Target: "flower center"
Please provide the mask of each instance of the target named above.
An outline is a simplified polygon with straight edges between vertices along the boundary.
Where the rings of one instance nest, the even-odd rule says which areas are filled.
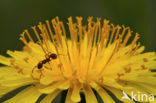
[[[123,26],[122,27],[118,26],[114,26],[113,24],[109,24],[109,20],[104,20],[101,26],[101,19],[98,17],[96,22],[92,21],[92,17],[88,18],[88,26],[82,26],[82,17],[77,17],[77,23],[73,23],[72,18],[68,18],[68,22],[70,38],[67,37],[64,25],[62,21],[59,21],[59,17],[57,17],[51,21],[51,25],[49,21],[46,21],[46,24],[39,23],[38,28],[35,26],[31,27],[38,40],[41,49],[45,56],[45,58],[38,61],[37,66],[33,71],[40,71],[40,74],[46,77],[51,78],[55,77],[58,79],[63,79],[61,78],[67,79],[74,78],[77,82],[77,80],[81,82],[93,80],[101,80],[102,77],[110,71],[108,70],[115,61],[124,57],[125,56],[119,56],[119,53],[123,53],[119,50],[123,50],[126,45],[127,44],[132,32],[127,26],[127,28]],[[129,56],[138,54],[137,50],[141,44],[139,42],[137,45],[137,41],[139,38],[137,33],[134,39],[128,47],[129,50],[124,55]],[[27,50],[30,54],[35,54],[29,42],[26,40],[25,35],[26,35],[31,43],[35,43],[27,29],[21,35],[21,39],[26,46]],[[131,71],[130,69],[126,69],[127,73]]]

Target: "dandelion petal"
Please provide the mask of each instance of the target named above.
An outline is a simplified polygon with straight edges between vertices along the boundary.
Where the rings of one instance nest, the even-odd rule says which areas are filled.
[[[47,95],[40,103],[51,103],[55,98],[61,91],[59,90],[57,90],[52,93]]]
[[[84,90],[86,101],[86,103],[98,103],[96,97],[93,92],[90,86],[86,85],[84,86]]]
[[[5,103],[35,103],[41,94],[38,90],[37,92],[37,89],[34,87],[29,87],[25,89],[16,95],[12,98],[4,102]]]
[[[72,90],[73,89],[69,88],[67,93],[65,103],[77,103],[71,100]]]

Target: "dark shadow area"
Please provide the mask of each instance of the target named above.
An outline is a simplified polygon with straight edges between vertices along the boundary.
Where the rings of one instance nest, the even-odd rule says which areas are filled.
[[[0,99],[0,103],[2,103],[7,100],[13,97],[23,90],[30,86],[31,85],[25,85],[27,86],[23,86],[16,89],[6,94],[1,98]]]

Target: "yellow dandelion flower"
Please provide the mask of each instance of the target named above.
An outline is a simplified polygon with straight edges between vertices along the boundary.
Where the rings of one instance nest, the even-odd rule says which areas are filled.
[[[154,98],[154,95],[156,95],[156,83],[155,81],[156,77],[156,73],[150,71],[156,69],[156,52],[151,52],[143,53],[144,49],[144,46],[140,46],[140,42],[137,42],[140,36],[137,34],[131,39],[130,39],[132,32],[129,27],[121,26],[115,26],[107,20],[103,20],[101,24],[101,18],[99,18],[95,21],[92,20],[92,16],[88,18],[88,25],[82,25],[82,17],[76,17],[77,22],[73,22],[72,17],[68,17],[68,28],[66,31],[62,20],[61,22],[57,16],[56,18],[51,20],[44,23],[40,22],[38,26],[33,26],[29,31],[25,29],[20,38],[25,45],[22,51],[12,51],[8,50],[7,53],[10,57],[0,56],[0,63],[4,64],[5,66],[0,67],[0,96],[2,97],[11,91],[23,86],[29,85],[29,86],[8,100],[4,101],[4,103],[35,103],[42,94],[48,94],[41,101],[41,103],[51,103],[57,95],[61,93],[61,91],[68,90],[66,96],[65,103],[76,103],[81,101],[81,94],[84,94],[86,103],[98,103],[96,94],[98,94],[101,99],[104,103],[115,103],[114,98],[111,97],[113,95],[119,100],[127,103],[135,101],[148,102],[153,102]],[[37,40],[33,39],[29,34],[34,34]],[[131,93],[135,93],[135,97]],[[144,97],[140,98],[142,94]]]

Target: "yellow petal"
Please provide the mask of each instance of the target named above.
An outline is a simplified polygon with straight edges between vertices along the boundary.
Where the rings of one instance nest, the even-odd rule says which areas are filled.
[[[86,100],[86,103],[98,103],[95,95],[94,94],[94,93],[89,85],[85,85],[84,88],[84,92]]]
[[[31,79],[29,78],[11,78],[13,79],[10,78],[6,79],[6,78],[2,81],[1,79],[0,81],[1,85],[4,86],[9,86],[7,87],[16,86],[20,86],[30,84],[35,82]]]
[[[155,85],[156,87],[156,82],[155,81],[156,77],[153,75],[156,75],[155,72],[145,71],[137,71],[139,72],[135,71],[137,72],[128,73],[128,74],[121,77],[120,79],[126,81],[140,83],[145,83],[151,85]]]
[[[20,86],[25,85],[36,82],[33,80],[28,76],[23,75],[16,72],[13,68],[9,67],[0,67],[0,85],[3,86],[9,86],[7,87],[16,86]]]
[[[141,88],[142,87],[148,91],[150,93],[156,95],[156,87],[155,89],[156,86],[147,84],[145,83],[139,83],[138,86],[139,84]]]
[[[130,100],[125,99],[121,100],[124,95],[123,94],[121,89],[118,89],[110,87],[104,87],[107,88],[110,92],[111,90],[112,94],[114,94],[117,98],[125,103],[135,103]]]
[[[59,81],[65,79],[61,76],[63,75],[61,75],[57,72],[53,70],[53,71],[46,69],[42,71],[43,75],[45,75],[45,77],[42,77],[40,81],[41,84],[46,85],[47,85],[55,81]]]
[[[93,83],[91,84],[92,88],[94,88],[95,89],[102,99],[104,103],[115,103],[115,102],[109,94],[101,87],[95,83]]]
[[[5,94],[19,87],[15,86],[17,87],[10,87],[0,86],[0,97],[1,97]]]
[[[72,92],[71,96],[71,100],[75,102],[80,102],[81,99],[80,94],[80,90],[81,86],[79,84],[75,84],[73,89]]]
[[[111,95],[107,95],[109,94],[102,88],[101,87],[98,91],[97,89],[97,92],[101,97],[104,103],[115,103],[114,100],[109,96]]]
[[[0,67],[0,77],[2,77],[7,76],[5,77],[10,76],[18,75],[18,74],[14,68],[5,66],[4,67]]]
[[[63,85],[68,86],[68,84],[66,84],[66,81],[60,81],[55,83],[54,83],[47,87],[39,89],[40,92],[45,93],[51,93],[55,91],[56,89],[60,88],[61,90],[61,88],[65,89],[62,87]],[[65,88],[67,88],[66,86]]]
[[[10,58],[2,56],[1,54],[0,56],[0,63],[4,64],[5,65],[10,65]]]
[[[69,88],[67,94],[66,98],[65,103],[77,103],[75,102],[74,102],[71,100],[72,90],[73,89]]]
[[[69,80],[65,80],[67,81],[63,81],[65,82],[63,83],[62,84],[58,86],[58,88],[64,90],[64,89],[68,89],[70,85],[70,81]]]
[[[116,88],[121,88],[121,85],[117,83],[117,82],[114,78],[104,77],[103,78],[103,85],[104,85]],[[113,84],[113,85],[112,86],[112,84]]]
[[[47,95],[40,103],[51,103],[55,98],[61,91],[62,90],[57,90],[52,93]]]
[[[25,89],[16,95],[12,98],[4,102],[5,103],[35,103],[41,94],[39,91],[38,92],[36,88],[31,86],[32,87],[29,87]]]

